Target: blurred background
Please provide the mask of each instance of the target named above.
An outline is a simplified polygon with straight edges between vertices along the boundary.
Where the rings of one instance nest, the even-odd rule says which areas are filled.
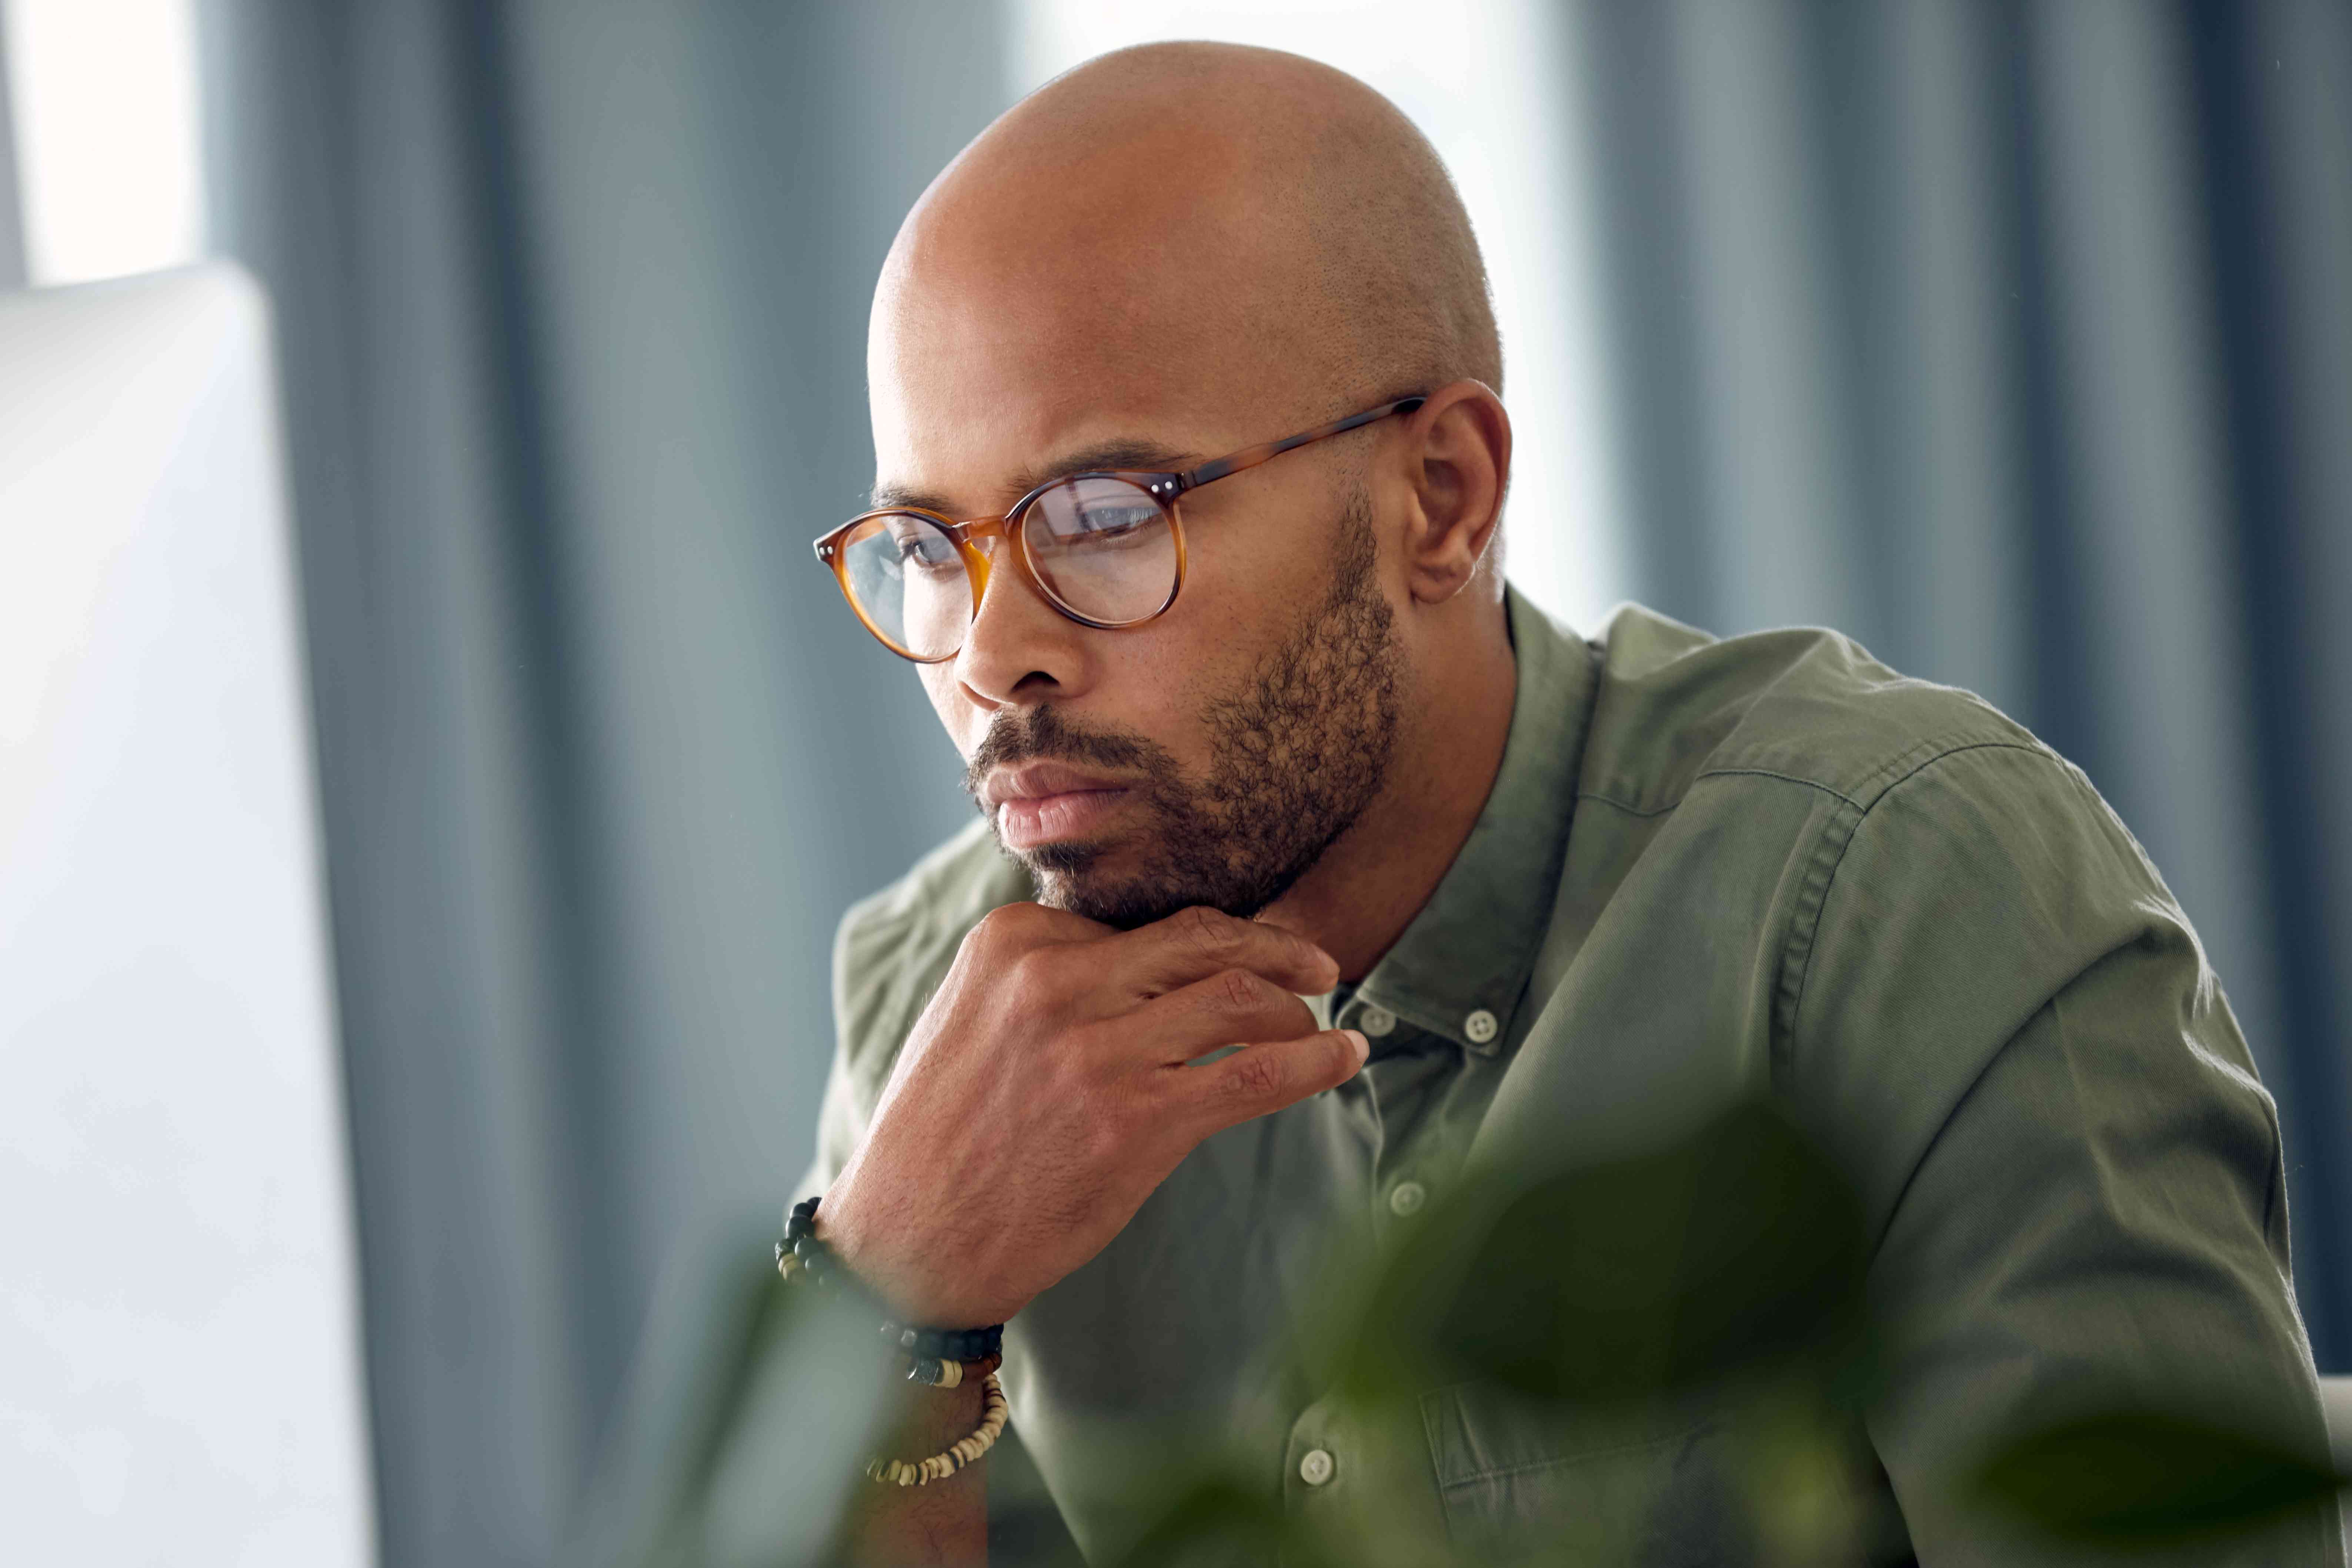
[[[1629,597],[1723,634],[1800,622],[1839,626],[1899,669],[1977,689],[2081,763],[2140,837],[2198,923],[2284,1118],[2300,1297],[2323,1371],[2352,1372],[2352,10],[2337,0],[1508,0],[1434,8],[1389,0],[895,0],[882,5],[548,0],[0,0],[0,283],[61,284],[225,257],[252,269],[275,305],[326,858],[377,1539],[384,1564],[551,1563],[575,1512],[666,1269],[711,1237],[768,1223],[803,1163],[831,1040],[827,951],[839,912],[967,818],[951,757],[906,668],[870,646],[806,551],[871,482],[862,349],[872,279],[903,211],[958,147],[1024,91],[1098,50],[1154,37],[1223,37],[1299,50],[1362,75],[1420,122],[1454,168],[1494,271],[1520,458],[1507,530],[1514,577],[1582,629]]]

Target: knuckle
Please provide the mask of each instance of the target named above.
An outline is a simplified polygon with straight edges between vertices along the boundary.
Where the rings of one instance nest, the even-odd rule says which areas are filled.
[[[1055,995],[1063,989],[1059,973],[1060,966],[1051,950],[1028,949],[1021,952],[1003,963],[1003,977],[1007,993],[1017,1005],[1036,1006]]]
[[[1199,951],[1213,953],[1222,952],[1229,949],[1234,941],[1232,918],[1208,906],[1192,906],[1173,916],[1181,934]]]
[[[1021,942],[1024,923],[1020,911],[1023,906],[1007,905],[988,911],[967,932],[962,944],[966,949],[983,954],[1005,952]]]
[[[1250,972],[1229,968],[1214,976],[1213,996],[1223,1008],[1232,1013],[1242,1014],[1255,1011],[1261,1002],[1267,984]]]
[[[1284,1088],[1286,1076],[1280,1057],[1262,1048],[1245,1049],[1234,1056],[1224,1068],[1228,1087],[1234,1097],[1247,1100],[1262,1100],[1278,1095]]]

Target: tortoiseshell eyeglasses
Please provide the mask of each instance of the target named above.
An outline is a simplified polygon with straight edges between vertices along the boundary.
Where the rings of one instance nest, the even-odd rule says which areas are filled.
[[[991,558],[976,542],[988,537],[1010,540],[1016,570],[1062,615],[1087,626],[1112,629],[1140,625],[1163,614],[1175,601],[1185,575],[1186,550],[1177,501],[1181,495],[1303,446],[1420,408],[1426,398],[1416,395],[1388,403],[1311,430],[1244,449],[1183,472],[1091,472],[1055,479],[1027,492],[1001,518],[955,521],[929,510],[896,507],[862,514],[814,541],[817,560],[832,572],[850,606],[868,631],[901,658],[928,664],[956,656],[986,592]]]

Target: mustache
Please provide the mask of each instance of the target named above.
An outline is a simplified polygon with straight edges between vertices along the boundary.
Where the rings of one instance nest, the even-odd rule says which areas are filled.
[[[1025,712],[1001,711],[968,763],[962,786],[976,801],[989,773],[998,767],[1038,761],[1055,761],[1110,770],[1139,773],[1162,782],[1176,774],[1174,758],[1160,746],[1139,735],[1071,723],[1048,704]]]

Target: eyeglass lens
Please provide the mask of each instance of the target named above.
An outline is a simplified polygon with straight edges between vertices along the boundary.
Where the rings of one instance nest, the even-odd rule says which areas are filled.
[[[1023,518],[1024,542],[1032,568],[1047,592],[1066,608],[1091,621],[1121,626],[1148,618],[1164,606],[1176,584],[1176,541],[1168,513],[1158,500],[1139,486],[1113,478],[1080,478],[1049,489],[1037,497]]]
[[[1063,608],[1087,621],[1117,626],[1147,619],[1165,607],[1176,586],[1177,546],[1172,521],[1161,503],[1139,486],[1121,479],[1087,476],[1053,486],[1034,499],[1021,519],[1022,544],[1041,588]],[[899,652],[929,660],[957,652],[971,620],[974,595],[964,560],[955,541],[936,521],[914,513],[886,513],[861,522],[843,542],[845,581],[860,612],[879,636]]]
[[[933,521],[911,513],[889,513],[866,520],[851,531],[843,546],[845,580],[857,607],[876,633],[899,652],[924,659],[941,658],[958,650],[971,617],[972,586],[956,542]]]

